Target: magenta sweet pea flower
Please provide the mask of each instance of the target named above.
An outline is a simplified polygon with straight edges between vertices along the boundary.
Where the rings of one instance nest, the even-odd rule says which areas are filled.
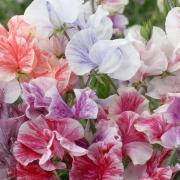
[[[140,132],[135,129],[135,125],[139,120],[139,115],[133,112],[127,111],[122,113],[117,117],[117,118],[116,122],[119,128],[119,133],[122,139],[122,143],[123,145],[122,150],[125,157],[126,155],[130,157],[134,165],[143,164],[145,164],[151,157],[153,151],[151,146],[150,146],[143,133]]]
[[[51,180],[56,180],[56,178],[55,174],[51,171],[46,171],[41,168],[40,167],[37,163],[33,163],[27,166],[22,166],[21,164],[17,164],[16,167],[16,172],[15,177],[19,180],[29,179],[30,180],[36,179]]]
[[[70,178],[73,180],[77,180],[79,176],[82,180],[94,180],[94,179],[113,180],[117,179],[122,180],[123,178],[123,165],[121,159],[121,145],[110,144],[110,143],[107,144],[103,142],[99,142],[91,145],[88,149],[88,154],[84,156],[74,158],[72,166],[72,169],[70,173]]]

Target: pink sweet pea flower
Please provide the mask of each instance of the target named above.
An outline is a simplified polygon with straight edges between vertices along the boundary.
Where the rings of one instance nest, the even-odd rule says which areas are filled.
[[[176,93],[180,92],[180,71],[176,71],[178,72],[173,73],[173,76],[169,76],[164,78],[158,77],[155,78],[151,80],[148,86],[146,95],[150,96],[156,99],[159,99],[163,101],[166,100],[168,92],[169,93]]]
[[[34,121],[30,121],[26,122],[20,127],[18,137],[15,145],[13,150],[15,158],[18,162],[24,166],[26,166],[32,162],[38,160],[41,168],[48,171],[52,171],[56,169],[62,169],[66,168],[66,164],[60,161],[55,163],[54,164],[53,159],[56,158],[63,159],[65,152],[67,152],[73,156],[80,156],[86,154],[86,150],[82,148],[75,144],[75,141],[81,139],[84,135],[84,131],[82,127],[76,120],[70,119],[64,119],[60,121],[54,121],[46,120],[40,117]]]
[[[165,147],[169,149],[180,148],[180,126],[176,126],[178,127],[173,127],[171,128],[161,136],[162,145]]]
[[[79,179],[84,180],[92,180],[96,179],[107,180],[117,180],[115,179],[122,180],[123,178],[123,165],[121,159],[121,146],[120,144],[116,144],[116,145],[112,143],[99,142],[91,145],[88,150],[88,154],[84,156],[79,157],[75,157],[73,161],[72,168],[70,174],[70,179],[75,180]]]
[[[32,70],[34,62],[35,57],[35,53],[33,48],[34,44],[34,40],[31,30],[32,32],[31,27],[26,24],[21,17],[17,17],[15,16],[8,22],[9,32],[5,33],[3,33],[4,35],[5,36],[1,35],[0,38],[0,79],[2,80],[6,80],[8,81],[13,79],[16,77],[16,73],[30,73]],[[29,31],[28,29],[29,26]]]
[[[142,118],[136,125],[135,123],[135,128],[140,132],[144,133],[147,137],[150,143],[152,144],[156,143],[160,143],[161,141],[161,137],[166,130],[170,127],[162,116],[163,115],[153,115],[148,117]]]
[[[8,25],[9,32],[8,30],[7,32],[4,28],[0,27],[0,31],[3,33],[0,36],[0,80],[7,81],[9,81],[17,77],[17,75],[27,74],[31,77],[36,77],[44,75],[50,72],[51,70],[51,65],[49,61],[53,61],[52,59],[53,57],[50,53],[40,50],[38,46],[37,45],[37,40],[35,37],[35,28],[34,28],[24,21],[22,16],[14,16],[13,18],[9,20]]]
[[[131,164],[125,172],[125,175],[124,180],[170,180],[172,176],[172,168],[169,166],[163,166],[163,163],[167,158],[170,152],[169,150],[165,150],[159,153],[157,152],[154,152],[152,157],[151,158],[146,164],[142,166],[143,165],[133,166]]]
[[[140,32],[141,28],[141,27],[137,25],[132,27],[127,31],[127,33],[126,38],[131,42],[138,51],[140,53],[141,61],[141,66],[136,74],[131,80],[133,82],[140,81],[144,80],[145,77],[152,75],[156,75],[160,74],[164,71],[167,70],[168,64],[166,50],[165,50],[167,46],[167,38],[165,32],[161,29],[157,27],[153,27],[151,39],[147,41],[142,37]]]
[[[152,153],[152,149],[150,145],[148,143],[143,133],[139,132],[135,129],[135,125],[139,120],[139,115],[133,112],[127,111],[122,113],[117,117],[117,121],[116,122],[119,128],[119,133],[122,139],[122,143],[123,145],[122,150],[124,155],[128,155],[131,159],[134,165],[143,164],[145,164],[151,157]]]
[[[109,115],[110,117],[114,116],[119,115],[123,112],[126,111],[132,111],[140,114],[148,110],[148,102],[145,97],[141,95],[133,88],[125,88],[118,90],[118,92],[119,95],[113,95],[110,99],[108,104],[109,108]]]
[[[58,66],[58,69],[56,70],[55,77],[58,82],[57,83],[57,87],[59,91],[62,95],[65,94],[65,93],[73,88],[73,84],[74,86],[78,81],[78,80],[77,76],[73,73],[72,72],[69,65],[67,60],[62,58],[61,60],[60,58],[60,62]]]

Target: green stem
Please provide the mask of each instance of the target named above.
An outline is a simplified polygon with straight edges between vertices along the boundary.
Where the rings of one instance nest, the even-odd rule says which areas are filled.
[[[111,78],[107,75],[105,74],[106,79],[110,82],[111,86],[116,94],[118,94],[117,90],[118,88],[114,83]]]
[[[80,81],[80,85],[82,89],[83,88],[86,87],[84,81],[83,76],[79,76]]]

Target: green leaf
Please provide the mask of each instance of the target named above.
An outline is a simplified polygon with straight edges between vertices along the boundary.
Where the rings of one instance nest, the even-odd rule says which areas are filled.
[[[149,108],[151,112],[152,112],[160,106],[161,106],[161,104],[160,100],[152,98],[153,97],[147,96],[146,97],[149,101]]]
[[[168,161],[168,165],[173,166],[174,166],[178,163],[180,163],[180,158],[179,160],[178,154],[179,152],[178,151],[180,150],[176,149],[175,150],[171,152],[171,155]]]
[[[88,121],[83,119],[79,121],[81,125],[85,128],[87,123],[87,122]]]
[[[103,99],[108,97],[110,92],[110,84],[106,77],[104,75],[100,74],[96,74],[94,77],[93,76],[89,85],[89,87],[95,90],[98,97]]]

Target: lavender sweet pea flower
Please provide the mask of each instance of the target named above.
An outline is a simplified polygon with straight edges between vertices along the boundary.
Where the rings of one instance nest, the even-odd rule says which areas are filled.
[[[77,120],[84,119],[96,119],[97,117],[98,111],[98,107],[94,99],[96,98],[95,92],[93,90],[89,89],[85,89],[79,90],[81,89],[76,89],[74,90],[76,97],[76,102],[73,108],[75,119],[79,119]]]
[[[114,15],[110,17],[113,23],[113,29],[114,33],[123,33],[126,28],[126,27],[128,24],[129,23],[127,17],[121,14],[117,14],[115,15]]]
[[[22,86],[23,90],[23,94],[22,98],[23,98],[27,105],[26,112],[26,116],[31,119],[36,119],[38,116],[43,115],[50,119],[57,120],[58,120],[65,117],[72,117],[72,113],[71,110],[65,103],[59,94],[57,89],[56,87],[57,83],[55,79],[42,77],[33,80],[28,83],[24,83]]]
[[[175,123],[180,123],[180,95],[179,93],[171,93],[168,98],[168,102],[162,106],[161,106],[155,111],[158,113],[162,113],[164,117],[167,121],[168,123],[177,124]]]
[[[78,75],[83,75],[87,73],[96,68],[99,73],[104,73],[115,79],[122,80],[128,80],[134,76],[140,66],[140,58],[139,54],[135,48],[130,44],[128,40],[123,39],[111,40],[97,40],[96,32],[92,29],[85,29],[75,34],[71,40],[68,44],[66,48],[66,52],[65,53],[68,60],[71,68],[74,73]]]

